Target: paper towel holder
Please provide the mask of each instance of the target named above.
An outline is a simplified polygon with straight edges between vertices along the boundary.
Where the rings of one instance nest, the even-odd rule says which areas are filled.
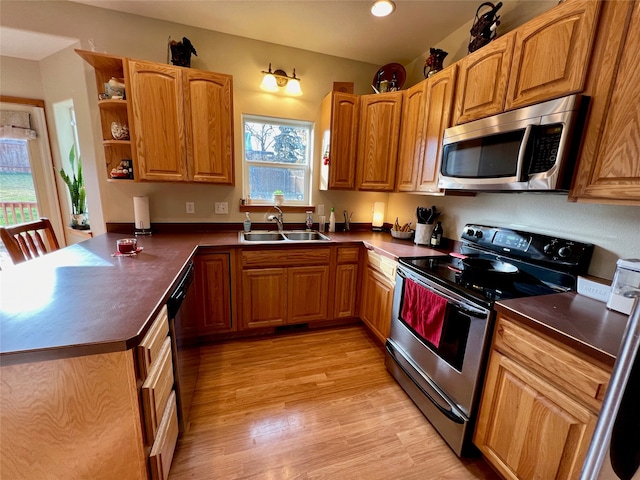
[[[134,235],[151,235],[152,233],[149,214],[149,204],[148,197],[142,196],[134,196]]]

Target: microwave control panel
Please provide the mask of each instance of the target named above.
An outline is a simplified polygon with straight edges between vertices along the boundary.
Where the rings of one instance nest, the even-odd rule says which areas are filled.
[[[529,174],[543,173],[551,169],[556,164],[562,133],[564,126],[561,122],[556,124],[537,127],[536,138],[536,143],[533,158],[529,170]]]

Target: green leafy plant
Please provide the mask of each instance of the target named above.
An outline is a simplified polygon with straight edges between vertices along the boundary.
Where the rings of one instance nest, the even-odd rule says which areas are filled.
[[[69,155],[69,161],[71,168],[71,177],[61,168],[59,172],[62,179],[68,187],[71,199],[72,209],[72,214],[81,214],[85,213],[86,198],[86,194],[82,172],[82,167],[81,158],[78,156],[76,164],[76,159],[75,144],[71,149]]]
[[[274,191],[273,195],[282,195],[285,193],[281,190],[278,190]]]

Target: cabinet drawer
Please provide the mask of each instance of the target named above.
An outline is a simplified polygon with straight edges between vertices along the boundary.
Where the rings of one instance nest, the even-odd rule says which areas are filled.
[[[160,353],[164,342],[169,332],[168,314],[166,304],[157,316],[148,332],[138,346],[137,351],[138,364],[140,375],[140,379],[144,382],[153,366]]]
[[[151,478],[154,480],[166,480],[168,477],[179,432],[175,391],[172,391],[163,414],[156,439],[151,450],[149,460],[151,472]]]
[[[367,255],[368,265],[375,270],[383,274],[389,280],[395,285],[395,279],[398,262],[382,255],[372,250],[367,250]]]
[[[504,316],[499,315],[494,340],[494,348],[513,358],[518,359],[551,382],[562,387],[596,412],[600,410],[604,394],[610,378],[611,371],[574,353],[569,347],[564,346],[541,334],[513,322]]]
[[[249,250],[242,251],[242,263],[243,267],[278,267],[294,265],[328,264],[330,259],[330,248],[309,248],[305,249],[299,248],[285,248],[287,249]]]
[[[168,399],[172,391],[174,382],[173,369],[171,354],[171,338],[167,336],[161,350],[159,359],[154,365],[148,377],[142,386],[141,390],[145,428],[148,445],[152,444],[156,435],[160,421]]]
[[[337,264],[352,263],[357,263],[359,259],[359,255],[360,247],[337,247]]]

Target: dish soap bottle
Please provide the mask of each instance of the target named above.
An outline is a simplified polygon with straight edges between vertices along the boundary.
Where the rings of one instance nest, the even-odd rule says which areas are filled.
[[[245,212],[245,218],[243,222],[243,227],[245,232],[249,232],[251,229],[251,221],[250,217],[249,212]]]
[[[442,241],[443,229],[440,221],[438,221],[432,232],[430,240],[430,246],[432,247],[436,247],[440,246]]]
[[[307,215],[306,220],[306,226],[308,230],[312,230],[313,226],[313,222],[312,211],[307,211],[306,214]]]
[[[335,211],[333,207],[332,207],[330,211],[329,226],[329,232],[335,232]]]

